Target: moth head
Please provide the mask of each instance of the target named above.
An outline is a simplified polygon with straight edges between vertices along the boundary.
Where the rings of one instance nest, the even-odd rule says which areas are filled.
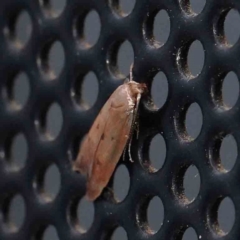
[[[131,82],[128,82],[129,87],[131,90],[132,95],[135,97],[139,94],[143,94],[147,92],[147,87],[145,83],[138,83],[134,81],[129,81]]]
[[[141,91],[142,94],[146,94],[148,91],[147,85],[144,83],[139,83],[139,87]]]

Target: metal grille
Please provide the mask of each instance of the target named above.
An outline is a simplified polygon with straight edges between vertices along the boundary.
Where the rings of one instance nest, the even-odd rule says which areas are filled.
[[[115,229],[124,231],[122,239],[187,239],[186,232],[190,229],[194,232],[191,239],[240,239],[239,201],[240,197],[240,160],[237,151],[240,140],[239,123],[240,118],[238,93],[239,89],[238,80],[240,73],[240,41],[230,42],[224,27],[227,16],[233,10],[240,11],[240,2],[236,0],[217,0],[207,1],[201,13],[194,13],[189,0],[137,0],[128,14],[121,5],[121,1],[93,0],[67,0],[61,11],[54,11],[54,1],[2,0],[0,4],[0,91],[0,198],[1,215],[0,240],[15,239],[43,239],[49,226],[55,227],[59,239],[114,239]],[[84,227],[78,216],[79,205],[83,204],[83,212],[87,203],[82,200],[85,190],[85,178],[71,170],[71,162],[75,159],[79,145],[104,103],[117,86],[122,84],[133,60],[134,64],[133,76],[136,81],[146,83],[149,90],[148,96],[143,97],[140,109],[140,139],[134,139],[132,150],[134,163],[120,161],[119,165],[108,186],[100,197],[85,214],[88,218],[94,212],[93,223]],[[226,210],[235,212],[231,226],[226,230],[222,227],[219,218],[221,204],[226,198],[232,207]],[[191,47],[197,43],[201,49],[205,59],[192,69],[189,59]],[[231,83],[224,83],[230,73],[237,79],[230,95],[237,91],[237,98],[226,103],[224,86]],[[156,22],[159,12],[169,18],[169,36],[166,36],[168,26],[157,36]],[[194,169],[199,179],[198,185],[188,193],[186,183],[189,169]],[[125,169],[121,172],[130,181],[128,189],[123,189],[121,184],[115,182],[118,170],[125,165]],[[119,61],[119,51],[124,44],[133,49],[134,59],[130,50],[124,66]],[[23,221],[18,219],[20,209],[12,210],[11,203],[20,198],[25,217]],[[156,228],[151,226],[150,206],[153,201],[158,205],[151,211],[161,213],[154,221],[160,223]],[[226,144],[233,145],[233,152],[227,156],[227,162],[224,166],[222,150]],[[92,29],[86,29],[86,20],[92,13],[98,20]],[[157,155],[151,156],[151,148],[159,149],[161,144],[161,150],[158,156],[163,163],[153,162]],[[24,34],[18,27],[20,21],[29,23]],[[189,120],[192,110],[199,116],[196,122]],[[84,89],[89,87],[94,91],[90,100]],[[51,57],[59,58],[57,66],[51,62]],[[233,153],[236,155],[232,166],[228,165]],[[21,142],[19,151],[14,152],[17,142]],[[158,89],[157,78],[161,78],[160,93]],[[157,103],[159,94],[164,97]],[[55,175],[55,182],[48,180]],[[51,116],[55,116],[55,121],[50,121]],[[120,189],[119,193],[115,193],[115,188]],[[26,89],[19,93],[16,89]],[[13,219],[14,213],[17,219]]]

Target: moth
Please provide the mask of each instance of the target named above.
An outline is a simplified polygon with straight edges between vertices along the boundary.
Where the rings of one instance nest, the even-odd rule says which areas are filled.
[[[87,177],[86,196],[88,200],[93,201],[100,196],[101,192],[107,185],[122,154],[125,156],[125,152],[128,147],[129,158],[131,162],[132,160],[130,153],[131,141],[134,130],[138,112],[139,104],[142,94],[146,92],[146,85],[143,83],[138,83],[132,80],[130,80],[121,85],[114,91],[101,110],[94,122],[88,134],[82,143],[76,160],[73,164],[73,170],[79,172]]]

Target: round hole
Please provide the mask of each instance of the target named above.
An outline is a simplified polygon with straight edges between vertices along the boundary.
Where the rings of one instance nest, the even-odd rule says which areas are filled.
[[[88,109],[92,107],[96,103],[98,96],[99,89],[99,85],[98,80],[96,76],[93,72],[89,72],[84,78],[81,88],[81,104],[83,108]]]
[[[224,31],[227,42],[231,45],[234,45],[238,40],[240,36],[240,16],[238,11],[233,9],[229,11],[225,19],[224,24]]]
[[[151,164],[155,171],[161,169],[165,161],[166,155],[166,146],[164,138],[160,134],[156,134],[158,135],[154,136],[150,143],[149,152],[149,156]]]
[[[232,169],[236,162],[238,154],[237,144],[233,136],[231,135],[227,135],[222,141],[220,149],[220,155],[221,163],[222,167],[228,171]]]
[[[233,72],[229,72],[231,73],[228,73],[223,82],[222,89],[222,97],[224,104],[228,107],[226,108],[231,108],[234,106],[238,99],[239,95],[239,81],[237,75]]]
[[[191,77],[197,77],[201,72],[203,68],[205,55],[205,50],[204,50],[202,45],[200,41],[194,41],[191,45],[188,52],[188,57],[187,57],[189,72],[190,70]]]
[[[32,23],[31,19],[29,15],[26,11],[21,11],[18,15],[14,20],[15,21],[10,21],[9,27],[5,29],[4,32],[6,36],[7,37],[12,40],[15,46],[19,48],[21,48],[25,46],[29,40],[32,33]]]
[[[99,16],[97,12],[93,10],[87,13],[88,14],[82,15],[82,14],[76,18],[73,29],[73,34],[76,39],[80,44],[80,47],[87,48],[89,48],[96,44],[99,38],[101,30],[101,21]]]
[[[93,72],[90,72],[84,76],[82,75],[79,76],[74,83],[71,93],[71,95],[76,104],[80,106],[82,109],[87,110],[93,107],[97,100],[99,92],[99,84],[98,80],[96,76]]]
[[[61,181],[61,176],[59,171],[56,165],[51,165],[47,170],[45,173],[44,180],[44,190],[47,195],[52,199],[54,199],[58,193],[60,189]]]
[[[165,103],[167,99],[168,95],[168,81],[165,74],[163,72],[159,72],[154,78],[152,83],[151,90],[151,94],[154,104],[157,109],[161,108]]]
[[[230,232],[234,224],[235,220],[235,209],[234,205],[232,201],[229,197],[225,197],[221,202],[218,209],[218,223],[221,230],[226,234]]]
[[[164,215],[164,207],[160,198],[155,196],[150,201],[147,210],[147,221],[150,228],[153,234],[159,231],[159,230],[163,223]]]
[[[16,169],[22,169],[25,165],[27,157],[28,151],[28,145],[25,136],[22,134],[17,134],[11,141],[11,145],[10,150],[9,157],[11,168]]]
[[[43,236],[43,240],[58,240],[59,238],[55,227],[51,226],[49,226],[49,228],[48,226],[44,232]]]
[[[191,15],[196,15],[200,13],[201,13],[205,6],[206,2],[206,0],[200,0],[202,1],[196,0],[183,0],[185,1],[180,1],[181,7],[185,12],[186,14]]]
[[[192,103],[194,104],[191,104],[187,111],[186,116],[185,124],[186,128],[186,130],[188,134],[192,139],[196,139],[200,133],[202,126],[203,122],[203,118],[202,113],[200,106],[196,103]]]
[[[113,74],[118,75],[119,78],[126,78],[126,77],[129,73],[131,64],[133,63],[134,59],[134,54],[132,46],[129,41],[125,41],[120,45],[114,45],[110,51],[110,56],[109,54],[110,59],[108,60],[107,58],[107,64],[109,64],[111,69],[113,72]],[[117,51],[116,47],[118,48],[117,57],[117,62],[116,66],[112,66],[111,68],[111,63],[113,63],[113,65],[116,61],[115,62],[116,49]]]
[[[89,12],[85,19],[84,30],[84,38],[87,43],[91,46],[95,44],[96,44],[97,41],[99,37],[101,28],[101,24],[99,16],[97,12],[96,11],[93,11]]]
[[[55,76],[55,77],[59,76],[63,68],[65,60],[65,55],[64,50],[61,43],[57,41],[51,47],[49,54],[49,66],[50,68],[53,72]]]
[[[124,15],[127,15],[132,12],[133,9],[135,5],[136,1],[137,0],[129,0],[131,1],[127,0],[119,0],[119,5],[121,10],[123,11]]]
[[[209,157],[212,165],[218,170],[222,172],[226,172],[231,170],[234,166],[237,160],[238,152],[238,147],[235,138],[230,134],[229,134],[225,136],[221,135],[214,138],[214,143],[210,146]]]
[[[66,5],[66,0],[39,0],[40,4],[40,5],[43,9],[43,10],[47,17],[58,17],[63,11]]]
[[[12,200],[10,204],[9,217],[10,223],[11,221],[18,230],[23,224],[25,217],[25,203],[23,197],[20,195],[16,195]]]
[[[194,13],[199,14],[201,11],[202,13],[203,8],[205,7],[206,1],[207,0],[200,0],[202,1],[196,0],[189,0],[190,5],[191,9]]]
[[[189,228],[185,231],[183,236],[182,239],[183,240],[196,240],[201,239],[201,237],[200,235],[198,239],[198,237],[195,230],[194,229],[190,227],[191,228]]]
[[[186,171],[184,176],[183,187],[184,191],[184,195],[186,196],[189,201],[193,201],[197,196],[199,192],[200,188],[200,182],[201,184],[200,176],[198,170],[195,166],[191,165]]]
[[[49,107],[46,118],[47,123],[46,124],[47,136],[51,139],[56,139],[59,134],[62,128],[63,122],[63,117],[61,108],[56,102]]]
[[[6,85],[3,89],[3,92],[2,92],[4,100],[9,104],[13,111],[14,110],[19,110],[23,108],[27,101],[29,96],[30,90],[29,80],[26,74],[22,72],[16,75],[12,78],[8,80]]]
[[[120,202],[124,200],[128,193],[130,185],[130,178],[128,170],[125,165],[120,165],[117,169],[114,175],[113,188],[114,194],[117,200]]]
[[[181,47],[178,52],[176,57],[178,68],[180,72],[180,73],[184,74],[187,79],[189,80],[197,77],[201,72],[203,68],[205,59],[205,51],[200,41],[196,40],[190,45],[186,45]]]
[[[126,16],[130,14],[134,8],[135,4],[136,4],[136,0],[109,0],[110,5],[115,11],[116,12],[121,16],[125,17]]]
[[[19,108],[23,107],[26,103],[28,99],[30,90],[29,81],[29,80],[26,74],[25,73],[21,73],[17,75],[17,76],[14,80],[13,84],[13,88],[11,92],[12,98],[14,102]]]
[[[92,202],[88,201],[84,198],[79,202],[77,209],[77,216],[80,226],[81,230],[82,228],[84,232],[88,231],[92,225],[94,218],[94,214],[95,214],[94,210],[94,206]]]
[[[17,19],[16,24],[16,38],[20,43],[23,46],[27,43],[30,38],[32,31],[32,24],[31,19],[29,15],[26,11],[22,11],[24,12],[21,12]]]
[[[38,58],[37,62],[39,67],[41,71],[48,79],[52,80],[57,78],[61,73],[64,67],[65,61],[65,53],[62,45],[59,41],[53,42],[55,43],[45,45],[42,50],[40,54],[40,58]]]
[[[113,233],[111,237],[111,240],[128,240],[127,234],[125,230],[123,229],[125,228],[119,227],[113,232]]]
[[[24,222],[26,213],[25,204],[25,202],[22,196],[20,195],[16,195],[11,199],[6,199],[6,206],[10,206],[5,208],[9,211],[4,211],[4,217],[6,226],[8,231],[15,232],[19,230],[22,226]]]
[[[39,197],[45,202],[49,202],[54,200],[59,192],[61,184],[61,176],[58,167],[54,164],[50,166],[45,170],[43,171],[39,171],[36,181],[33,183],[33,187],[39,192],[37,192]]]
[[[170,21],[168,13],[164,10],[162,10],[158,12],[154,19],[153,31],[153,35],[155,40],[161,43],[160,45],[161,45],[167,42],[170,32]]]
[[[118,68],[120,72],[121,73],[125,76],[127,76],[129,73],[131,64],[133,63],[134,59],[134,54],[132,46],[129,41],[126,41],[120,46],[117,57]]]

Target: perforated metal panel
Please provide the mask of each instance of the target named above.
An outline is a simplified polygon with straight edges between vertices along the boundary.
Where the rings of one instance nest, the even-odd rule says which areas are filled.
[[[239,84],[240,68],[240,39],[229,39],[225,27],[226,18],[232,10],[239,19],[240,4],[239,0],[208,0],[199,13],[195,13],[189,0],[137,0],[129,11],[121,7],[121,1],[93,0],[68,0],[64,4],[52,1],[22,0],[1,0],[0,5],[0,198],[0,240],[46,239],[47,230],[53,238],[66,240],[83,239],[114,239],[115,229],[121,232],[122,239],[133,239],[137,240],[152,239],[239,239],[240,235],[239,203],[240,197],[240,161],[238,153],[240,138]],[[120,160],[119,165],[108,186],[93,205],[82,200],[85,192],[85,178],[72,171],[71,163],[76,157],[79,145],[100,110],[110,95],[125,79],[132,61],[134,64],[133,75],[135,81],[147,83],[149,93],[142,100],[139,112],[140,130],[139,139],[133,138],[132,151],[133,163]],[[229,207],[225,213],[233,213],[229,220],[225,214],[221,220],[221,205],[226,200]],[[192,57],[199,60],[198,64],[192,66],[191,49],[195,43],[200,51]],[[123,183],[115,182],[119,168],[125,168],[119,173],[124,175]],[[79,207],[85,219],[93,216],[93,223],[79,219]],[[119,61],[121,47],[125,48],[125,63]],[[93,18],[96,24],[87,30],[87,23]],[[227,88],[234,83],[229,97],[226,101]],[[10,208],[15,200],[19,205],[14,209]],[[161,17],[166,19],[165,26],[161,26]],[[150,212],[159,214],[152,220]],[[60,4],[60,11],[54,9],[55,4]],[[224,149],[229,146],[231,150],[228,155]],[[222,227],[221,221],[229,224]],[[240,29],[236,28],[230,37]],[[229,76],[233,80],[225,82]],[[193,112],[196,118],[190,119]],[[25,215],[23,220],[18,215]],[[194,232],[186,234],[189,229]]]

